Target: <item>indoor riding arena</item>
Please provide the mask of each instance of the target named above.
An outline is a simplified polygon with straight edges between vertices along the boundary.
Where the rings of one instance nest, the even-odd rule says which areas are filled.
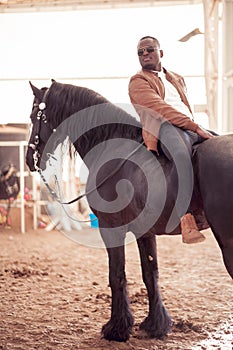
[[[1,102],[0,123],[0,350],[225,350],[233,350],[233,173],[231,166],[233,151],[233,0],[82,0],[0,0],[0,34],[1,50],[0,83]],[[164,67],[183,76],[192,105],[195,122],[204,128],[215,132],[217,136],[193,148],[194,190],[190,201],[198,227],[206,240],[190,245],[183,242],[180,222],[174,224],[177,215],[169,170],[168,159],[163,155],[148,151],[139,136],[132,136],[134,130],[141,130],[140,120],[130,101],[128,90],[130,79],[140,68],[137,51],[138,40],[146,35],[159,38],[163,54]],[[177,202],[181,192],[178,185],[175,194]],[[71,93],[82,96],[71,101]],[[175,161],[177,178],[179,182],[179,169]],[[168,211],[171,202],[175,210]],[[115,119],[115,112],[122,119]]]

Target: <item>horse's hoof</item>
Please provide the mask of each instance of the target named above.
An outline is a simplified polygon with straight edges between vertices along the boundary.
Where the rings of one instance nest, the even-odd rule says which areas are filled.
[[[147,336],[150,338],[163,339],[167,334],[171,332],[172,326],[172,322],[169,318],[167,321],[163,326],[163,328],[161,324],[157,325],[156,325],[155,321],[148,317],[140,324],[139,328],[141,331],[146,332]]]
[[[110,321],[109,320],[102,328],[102,336],[107,340],[111,341],[126,342],[129,338],[131,331],[131,326],[129,329],[123,330],[119,330],[119,325],[118,328]]]

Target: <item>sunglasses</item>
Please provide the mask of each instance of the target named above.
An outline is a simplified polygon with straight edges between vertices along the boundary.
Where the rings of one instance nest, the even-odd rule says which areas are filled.
[[[147,53],[151,53],[155,51],[155,50],[159,50],[160,49],[150,46],[149,47],[143,48],[138,49],[138,56],[142,56],[144,53],[145,50]]]

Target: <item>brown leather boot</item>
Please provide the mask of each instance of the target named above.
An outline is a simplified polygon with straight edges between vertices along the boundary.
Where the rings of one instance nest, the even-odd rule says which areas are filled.
[[[195,218],[189,213],[188,213],[181,218],[181,227],[182,239],[183,243],[185,243],[189,244],[202,242],[205,240],[205,236],[199,231],[195,221]]]

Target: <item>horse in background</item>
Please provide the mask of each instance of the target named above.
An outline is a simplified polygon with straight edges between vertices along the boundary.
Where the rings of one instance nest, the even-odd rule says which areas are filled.
[[[143,143],[141,124],[127,112],[111,103],[98,93],[89,89],[53,81],[49,88],[38,89],[31,84],[34,96],[34,101],[31,116],[32,127],[26,157],[27,164],[31,171],[39,170],[41,173],[46,167],[49,154],[68,137],[90,171],[86,187],[88,204],[99,220],[99,230],[107,250],[109,259],[109,279],[112,295],[111,319],[102,327],[102,334],[107,340],[125,341],[129,338],[133,324],[133,316],[129,306],[125,268],[125,252],[124,247],[126,234],[130,231],[135,235],[140,255],[143,280],[147,289],[149,301],[149,313],[140,326],[150,337],[163,338],[171,329],[172,321],[163,303],[158,286],[158,269],[156,245],[156,235],[167,234],[180,234],[180,221],[174,210],[179,191],[178,179],[173,162],[169,162],[164,155],[157,156],[147,150]],[[233,135],[227,135],[208,140],[197,146],[193,160],[195,179],[194,198],[192,202],[195,217],[201,228],[210,227],[221,249],[225,266],[229,274],[233,279],[233,180]],[[204,216],[207,221],[207,226],[199,218]]]

